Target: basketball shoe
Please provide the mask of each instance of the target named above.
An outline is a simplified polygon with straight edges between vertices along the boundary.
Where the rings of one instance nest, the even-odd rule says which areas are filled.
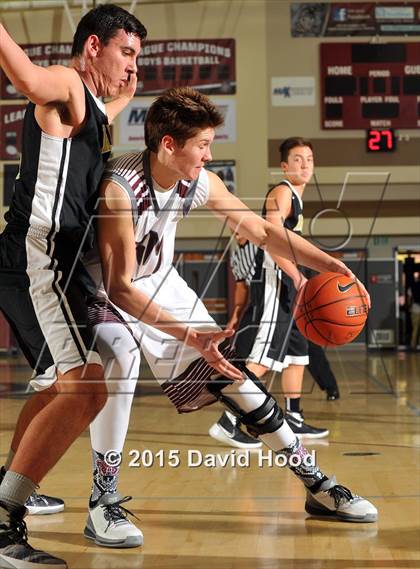
[[[64,501],[59,498],[38,494],[35,490],[29,497],[25,503],[25,506],[29,514],[34,515],[41,515],[52,514],[57,513],[63,511],[65,506]],[[0,469],[0,485],[3,480],[6,470],[2,466]]]
[[[7,509],[6,505],[0,503],[0,567],[6,567],[12,569],[67,569],[67,563],[63,560],[49,554],[43,551],[34,549],[28,542],[26,523],[23,518],[26,513],[26,509],[23,505],[11,511]]]
[[[231,413],[225,411],[217,422],[210,427],[209,431],[209,435],[218,441],[234,447],[246,449],[260,448],[262,446],[262,442],[242,431],[239,426],[240,424],[239,419]]]
[[[86,538],[92,540],[98,545],[106,547],[123,548],[139,547],[143,544],[143,533],[127,519],[127,514],[134,515],[129,511],[120,505],[130,500],[130,496],[122,497],[117,493],[110,493],[102,495],[94,505],[90,501],[89,508],[89,514],[84,532]]]
[[[340,395],[338,387],[334,387],[336,388],[327,388],[327,394],[326,398],[328,401],[332,401],[337,400],[340,398]]]
[[[285,418],[287,422],[292,430],[300,439],[300,437],[313,438],[311,439],[321,438],[325,437],[329,435],[329,430],[325,428],[314,427],[310,425],[304,421],[303,411],[302,410],[298,412],[286,411]]]
[[[307,497],[305,505],[306,512],[314,516],[321,517],[330,517],[351,522],[375,522],[378,518],[378,512],[374,505],[367,500],[354,494],[348,489],[336,483],[336,478],[333,477],[323,482],[318,491],[313,493],[307,488]]]

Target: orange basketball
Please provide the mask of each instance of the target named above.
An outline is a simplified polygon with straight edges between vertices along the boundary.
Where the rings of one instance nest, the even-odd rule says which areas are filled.
[[[330,273],[322,273],[308,280],[298,298],[294,313],[295,320],[298,328],[305,337],[314,343],[325,347],[330,346],[342,345],[350,342],[356,338],[362,330],[366,322],[368,310],[368,299],[358,280],[354,280],[342,274]]]

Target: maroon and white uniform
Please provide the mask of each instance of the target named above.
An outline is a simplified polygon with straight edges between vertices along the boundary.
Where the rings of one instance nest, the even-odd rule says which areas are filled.
[[[132,205],[133,228],[136,243],[137,265],[133,281],[134,285],[179,321],[197,329],[214,329],[217,325],[198,296],[181,277],[173,265],[174,248],[177,223],[193,209],[202,206],[208,201],[209,183],[207,171],[202,169],[196,182],[181,180],[170,190],[163,190],[151,176],[148,150],[142,153],[127,154],[111,162],[104,175],[104,179],[112,181],[121,187],[129,198]],[[201,357],[200,353],[164,332],[135,319],[110,303],[102,286],[100,266],[97,258],[87,259],[87,268],[98,285],[98,299],[90,308],[90,320],[93,325],[109,322],[125,322],[138,342],[155,377],[180,412],[189,412],[216,400],[205,388],[205,382],[216,372]],[[229,353],[230,347],[223,351]]]

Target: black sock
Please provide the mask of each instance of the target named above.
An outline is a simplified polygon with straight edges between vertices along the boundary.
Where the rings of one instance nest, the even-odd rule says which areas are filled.
[[[285,399],[285,403],[286,411],[292,412],[295,413],[299,413],[300,411],[300,397],[298,398],[290,398],[286,397]]]

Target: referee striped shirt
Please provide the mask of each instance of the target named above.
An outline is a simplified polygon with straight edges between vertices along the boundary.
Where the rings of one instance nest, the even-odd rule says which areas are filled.
[[[230,262],[233,275],[236,281],[245,281],[248,286],[249,286],[254,276],[256,264],[256,255],[259,247],[248,241],[243,245],[238,245],[232,254]]]

